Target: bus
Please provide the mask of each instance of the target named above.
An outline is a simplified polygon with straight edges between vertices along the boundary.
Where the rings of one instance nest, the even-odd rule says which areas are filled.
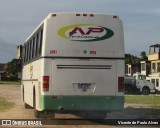
[[[93,13],[50,13],[25,41],[22,52],[22,79],[21,90],[25,108],[32,107],[34,110],[34,115],[38,118],[44,116],[44,117],[49,116],[54,117],[55,113],[66,113],[79,114],[83,113],[84,117],[88,118],[92,117],[99,118],[105,118],[108,112],[123,110],[124,106],[124,59],[125,59],[124,44],[123,27],[122,22],[118,15],[112,15]]]

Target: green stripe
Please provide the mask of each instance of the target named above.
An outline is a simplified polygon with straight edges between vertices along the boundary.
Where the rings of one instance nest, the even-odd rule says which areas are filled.
[[[59,96],[56,98],[52,96],[42,96],[42,110],[59,110],[59,107],[62,106],[63,106],[65,110],[98,110],[113,111],[118,110],[118,111],[123,109],[124,105],[124,96],[118,96],[114,97],[106,96]]]

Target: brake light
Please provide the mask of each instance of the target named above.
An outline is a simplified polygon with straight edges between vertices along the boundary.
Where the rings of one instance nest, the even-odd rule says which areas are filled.
[[[77,13],[76,16],[82,16],[86,17],[87,16],[94,17],[94,14],[83,14]]]
[[[53,17],[57,16],[55,15],[57,14],[52,14]]]
[[[116,19],[117,17],[118,16],[114,16],[112,17]]]
[[[76,14],[76,16],[80,16],[80,14]]]
[[[124,77],[118,77],[118,92],[124,92]]]
[[[43,91],[49,91],[49,76],[43,76]]]
[[[94,15],[95,14],[90,14],[90,17],[93,17]]]
[[[87,14],[83,14],[83,16],[87,16]]]

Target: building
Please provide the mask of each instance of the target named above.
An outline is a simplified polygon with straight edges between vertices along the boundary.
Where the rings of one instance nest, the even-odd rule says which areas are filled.
[[[0,82],[2,80],[4,75],[5,75],[5,71],[0,71]]]
[[[149,61],[142,61],[140,62],[141,64],[141,72],[139,72],[143,75],[148,76],[151,72],[151,62]]]
[[[148,61],[151,61],[151,71],[147,79],[151,81],[153,84],[154,82],[155,88],[157,91],[160,91],[160,44],[157,44],[149,46]]]
[[[6,75],[7,71],[7,64],[0,64],[0,80],[2,80],[6,78],[7,74]]]
[[[135,74],[137,72],[141,72],[141,64],[139,63],[135,64],[126,64],[125,69],[125,75],[128,76],[133,76],[133,74]]]
[[[160,73],[160,44],[154,44],[156,45],[151,45],[149,48],[148,60],[151,61],[151,75],[158,75],[159,77]]]

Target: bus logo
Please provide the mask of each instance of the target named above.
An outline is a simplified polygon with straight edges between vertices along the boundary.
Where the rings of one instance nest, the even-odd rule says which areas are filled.
[[[58,32],[59,36],[60,36],[67,39],[74,41],[79,41],[83,42],[88,41],[86,42],[91,41],[97,41],[104,40],[110,38],[114,35],[114,33],[111,29],[104,27],[92,24],[75,24],[77,25],[72,25],[66,26],[60,29],[59,30]]]

